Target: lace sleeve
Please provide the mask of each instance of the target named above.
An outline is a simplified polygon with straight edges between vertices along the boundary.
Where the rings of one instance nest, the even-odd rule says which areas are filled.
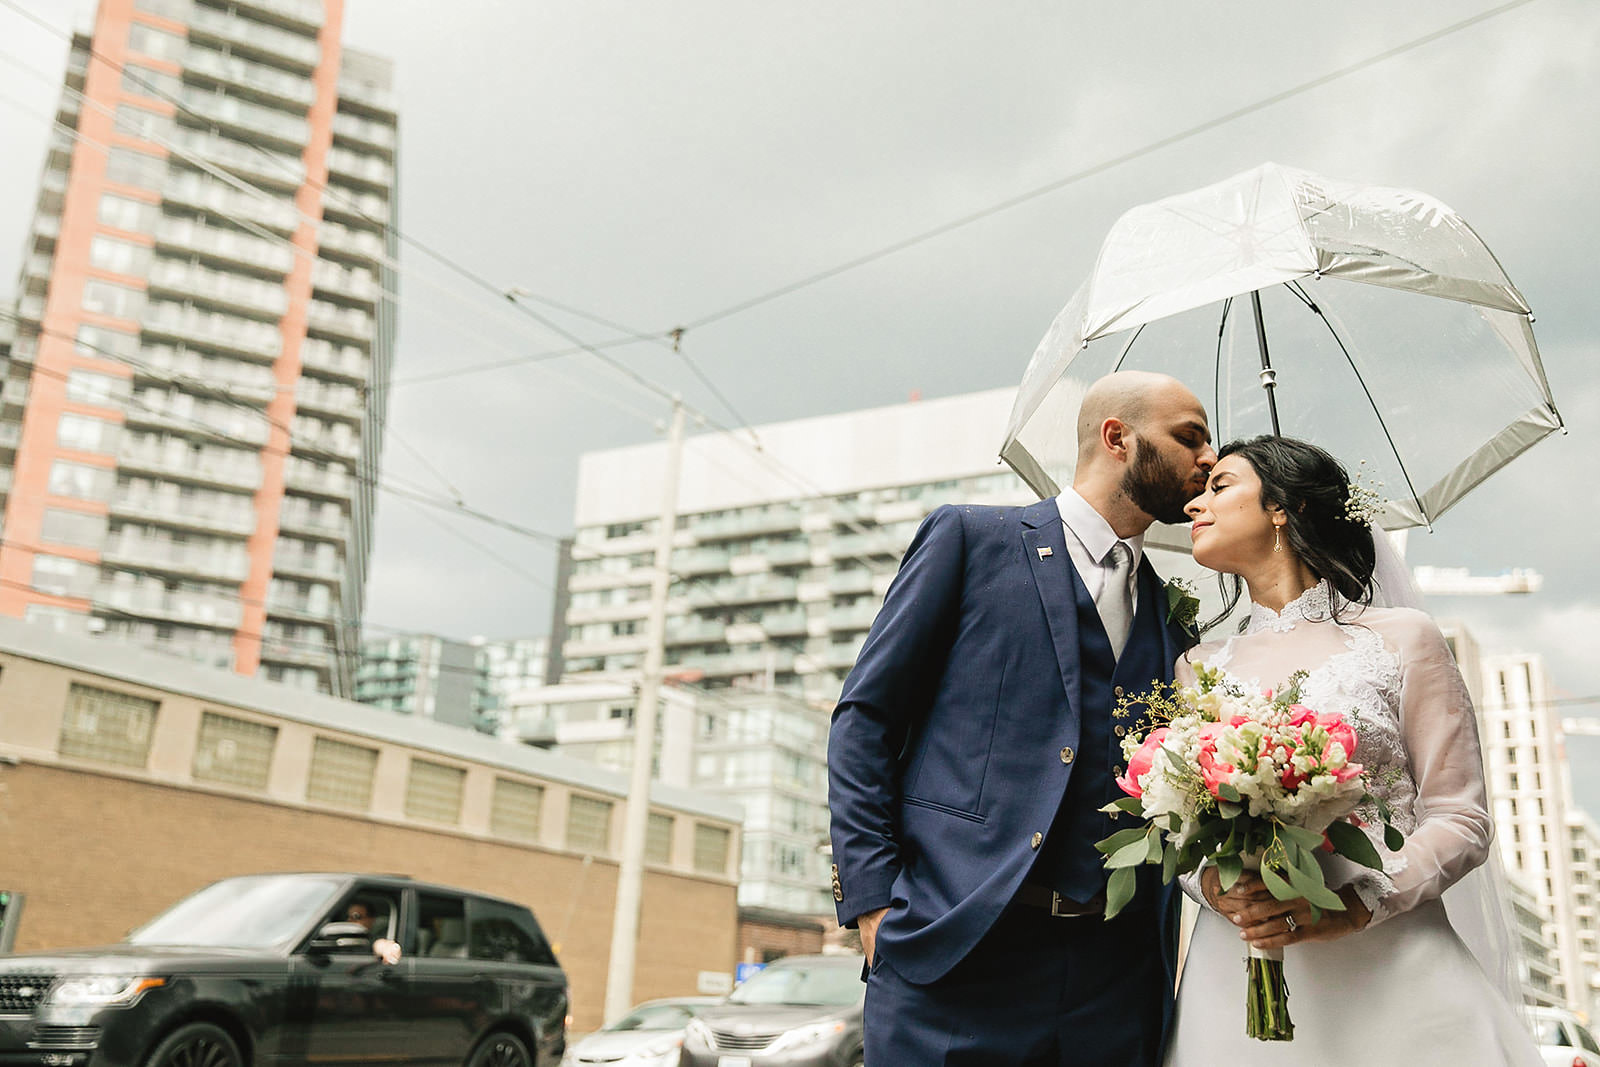
[[[1400,729],[1412,777],[1416,783],[1415,824],[1401,850],[1385,863],[1387,878],[1361,880],[1356,887],[1373,911],[1373,923],[1434,899],[1486,859],[1494,830],[1488,807],[1475,714],[1464,683],[1441,633],[1431,619],[1419,611],[1401,610],[1384,629],[1401,658]]]

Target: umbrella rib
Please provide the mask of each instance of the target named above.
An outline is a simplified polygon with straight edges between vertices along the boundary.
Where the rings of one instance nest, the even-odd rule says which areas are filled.
[[[1148,322],[1137,327],[1132,335],[1124,345],[1112,369],[1112,374],[1120,370],[1131,349]]]
[[[1214,390],[1213,411],[1217,413],[1219,420],[1221,416],[1220,391],[1220,366],[1221,354],[1228,316],[1234,298],[1230,296],[1224,300],[1218,332],[1216,351],[1214,363]]]
[[[1297,282],[1289,282],[1285,285],[1297,294],[1325,325],[1353,372],[1380,426],[1398,465],[1412,499],[1427,528],[1431,533],[1432,526],[1415,488],[1402,456],[1395,443],[1385,420],[1352,356],[1339,334],[1320,307],[1302,290]]]

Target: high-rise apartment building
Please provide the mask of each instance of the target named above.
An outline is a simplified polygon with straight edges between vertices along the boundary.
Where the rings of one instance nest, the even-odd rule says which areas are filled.
[[[361,643],[361,662],[356,675],[354,698],[361,703],[469,729],[477,725],[476,696],[480,686],[475,647],[467,643],[429,634],[401,634],[383,638],[368,638]]]
[[[1585,901],[1593,905],[1592,886],[1581,900],[1579,877],[1593,878],[1595,873],[1590,858],[1596,847],[1583,841],[1584,819],[1572,803],[1559,718],[1549,698],[1550,683],[1538,654],[1514,653],[1482,657],[1483,698],[1480,720],[1490,794],[1501,858],[1511,873],[1519,876],[1551,918],[1548,940],[1566,999],[1573,1010],[1589,1015],[1594,1002],[1593,972],[1586,963],[1578,907]],[[1591,947],[1595,939],[1591,914]]]
[[[821,704],[834,701],[920,520],[941,503],[1032,503],[1033,493],[995,458],[1014,392],[991,391],[755,427],[759,452],[742,432],[689,437],[683,452],[677,532],[671,565],[676,578],[668,604],[665,659],[670,672],[695,675],[703,687],[774,690]],[[655,443],[586,454],[580,460],[574,536],[554,623],[550,655],[561,655],[561,675],[635,670],[642,662],[657,520],[650,510],[659,500],[667,445]]]
[[[549,638],[544,636],[496,640],[475,636],[470,642],[475,647],[478,684],[475,702],[479,728],[495,733],[503,723],[513,694],[545,684],[549,657]]]
[[[101,0],[91,35],[75,37],[24,259],[13,348],[0,397],[0,613],[171,651],[216,666],[348,696],[352,688],[373,524],[374,487],[395,334],[395,113],[388,61],[341,48],[342,0]]]

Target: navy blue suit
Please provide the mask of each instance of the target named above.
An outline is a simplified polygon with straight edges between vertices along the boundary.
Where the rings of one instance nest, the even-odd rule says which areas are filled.
[[[1059,1048],[1074,1047],[1074,1058],[1036,1059],[1020,1046],[1006,1062],[1154,1064],[1170,1014],[1177,914],[1170,890],[1146,882],[1136,906],[1111,923],[1096,918],[1060,919],[1012,903],[1024,881],[1055,885],[1066,854],[1088,843],[1068,838],[1091,825],[1082,807],[1110,799],[1070,788],[1075,776],[1092,775],[1102,790],[1117,758],[1110,731],[1110,648],[1068,554],[1058,508],[1050,498],[1025,508],[943,507],[931,514],[918,531],[842,692],[828,740],[837,915],[848,926],[862,913],[889,907],[877,936],[872,982],[886,981],[877,1026],[894,1026],[897,1046],[873,1060],[873,985],[869,983],[868,1065],[975,1062],[957,1054],[964,1041],[993,1052],[1005,1038],[984,1028],[1015,1029],[1060,1001]],[[1138,569],[1138,612],[1122,658],[1149,665],[1164,680],[1190,640],[1167,622],[1161,583],[1146,561]],[[1149,686],[1149,674],[1127,682],[1134,692]],[[1087,662],[1105,668],[1086,686]],[[1040,985],[1057,991],[1038,1004]],[[953,1034],[920,1034],[924,1024]]]

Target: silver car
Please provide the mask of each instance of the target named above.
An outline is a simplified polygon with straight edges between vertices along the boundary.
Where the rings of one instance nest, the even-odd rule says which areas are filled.
[[[701,1007],[721,1001],[714,997],[682,997],[652,1000],[639,1005],[622,1018],[570,1045],[562,1067],[603,1064],[609,1067],[675,1067],[678,1063],[685,1027]]]
[[[704,1008],[686,1027],[680,1067],[863,1067],[863,1007],[862,958],[858,955],[787,957],[773,962],[740,985],[722,1003]]]

